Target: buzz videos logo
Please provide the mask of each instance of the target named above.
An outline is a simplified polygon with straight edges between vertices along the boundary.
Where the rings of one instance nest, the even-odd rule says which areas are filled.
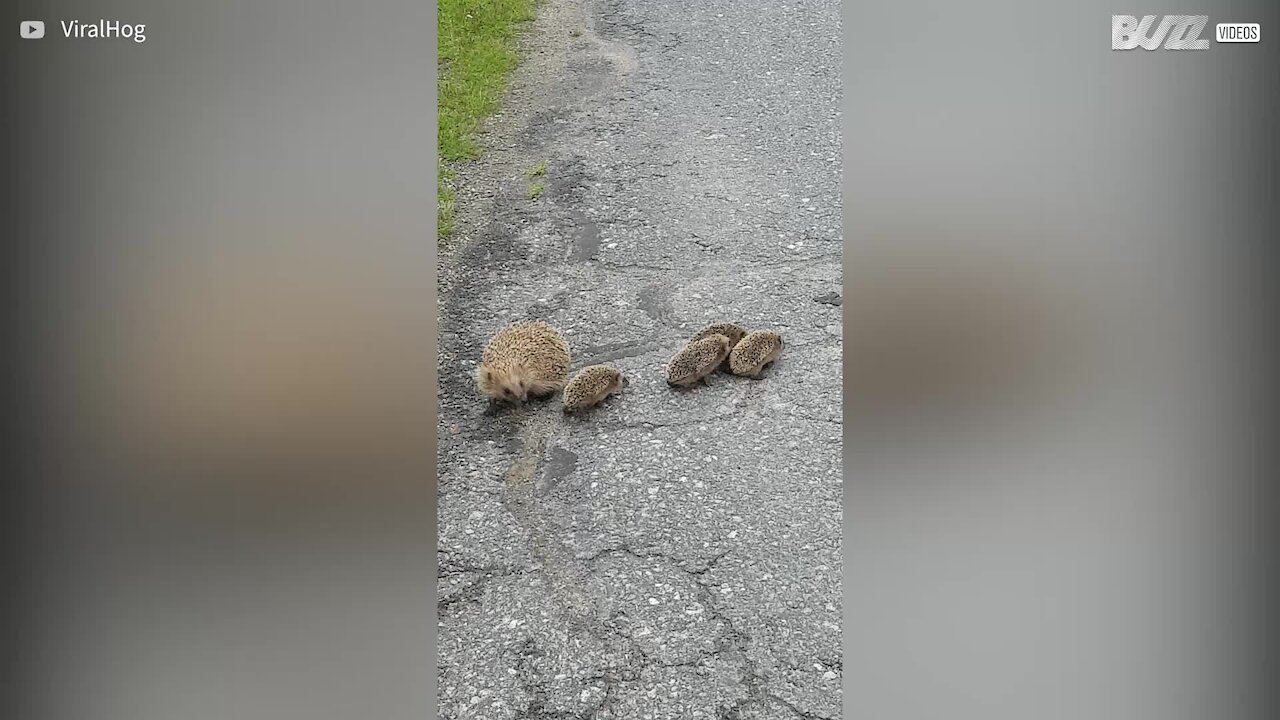
[[[1136,16],[1124,15],[1112,15],[1112,50],[1129,50],[1140,48],[1150,51],[1163,47],[1168,50],[1208,50],[1210,41],[1201,37],[1210,17],[1206,15],[1177,15],[1163,16],[1153,35],[1150,31],[1159,16],[1148,15],[1139,20]]]
[[[1206,15],[1171,15],[1165,16],[1147,15],[1140,18],[1129,15],[1112,15],[1112,50],[1133,50],[1139,48],[1149,51],[1160,49],[1171,50],[1208,50],[1211,42],[1203,36],[1210,17]],[[1258,43],[1260,39],[1260,26],[1256,23],[1221,23],[1216,25],[1215,34],[1218,43]]]

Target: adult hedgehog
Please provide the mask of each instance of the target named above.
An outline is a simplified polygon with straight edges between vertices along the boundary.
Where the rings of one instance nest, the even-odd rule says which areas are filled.
[[[526,401],[531,397],[547,397],[564,387],[570,362],[569,345],[557,330],[541,320],[521,320],[513,323],[495,334],[484,349],[477,375],[478,390],[493,400],[517,403]]]

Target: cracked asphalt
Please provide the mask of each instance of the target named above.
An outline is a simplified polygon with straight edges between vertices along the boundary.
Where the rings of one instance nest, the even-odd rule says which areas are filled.
[[[842,446],[839,6],[837,2],[598,0],[547,0],[525,43],[525,57],[503,111],[486,128],[484,158],[459,169],[457,230],[440,249],[439,616],[439,713],[441,718],[751,719],[841,716],[841,450]],[[498,414],[489,412],[472,379],[484,342],[505,323],[530,316],[559,327],[570,343],[574,368],[604,361],[630,377],[628,390],[583,418],[564,417],[558,398]],[[709,386],[680,392],[665,386],[663,364],[701,326],[720,319],[781,332],[787,342],[782,357],[761,381],[715,374]],[[544,192],[531,198],[529,172],[542,162]]]

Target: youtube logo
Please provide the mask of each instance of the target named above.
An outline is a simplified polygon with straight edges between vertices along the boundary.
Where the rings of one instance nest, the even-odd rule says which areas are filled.
[[[22,21],[20,24],[20,36],[24,39],[40,39],[44,37],[45,33],[45,23],[42,21]]]

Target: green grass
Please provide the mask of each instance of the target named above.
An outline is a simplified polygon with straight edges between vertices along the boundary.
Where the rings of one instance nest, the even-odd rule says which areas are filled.
[[[541,161],[525,174],[529,181],[528,199],[535,200],[544,192],[545,188],[543,183],[540,179],[545,175],[546,169],[546,161]]]
[[[521,25],[533,19],[538,0],[438,0],[438,150],[442,164],[475,159],[482,151],[474,136],[482,119],[496,111],[507,86],[510,74],[518,64],[517,41]],[[445,237],[452,229],[454,191],[446,184],[452,175],[445,165],[438,174],[439,234]]]
[[[453,172],[442,166],[440,166],[438,176],[437,210],[438,217],[437,232],[440,237],[446,237],[452,233],[453,227],[453,217],[456,199],[456,193],[451,186],[451,182],[455,176]]]

